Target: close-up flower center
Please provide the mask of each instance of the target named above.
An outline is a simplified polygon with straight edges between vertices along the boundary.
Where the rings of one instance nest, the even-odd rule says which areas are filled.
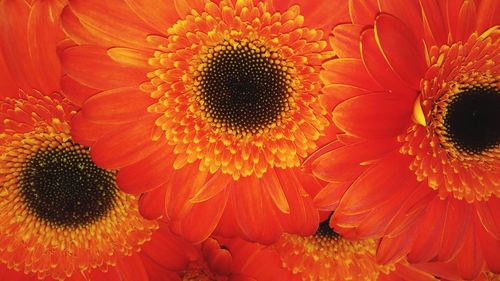
[[[296,235],[284,234],[278,243],[273,246],[279,254],[282,262],[282,266],[294,274],[299,274],[302,280],[376,280],[381,272],[387,273],[394,270],[394,265],[390,264],[386,265],[378,265],[375,260],[376,245],[375,240],[369,240],[349,241],[345,239],[333,230],[329,225],[329,220],[327,219],[320,224],[315,235],[304,237]]]
[[[19,177],[19,186],[22,197],[30,210],[37,216],[47,222],[57,226],[76,227],[95,222],[107,214],[114,204],[116,191],[114,172],[101,169],[94,164],[86,148],[69,141],[61,147],[38,151],[25,162]]]
[[[451,97],[446,107],[446,114],[443,121],[446,134],[450,140],[459,149],[472,154],[477,154],[492,148],[500,143],[500,90],[495,86],[476,86],[464,89],[459,93]]]
[[[487,200],[493,195],[500,196],[500,189],[497,183],[500,175],[498,168],[500,149],[500,112],[499,69],[497,50],[498,39],[494,35],[498,31],[496,26],[481,34],[473,33],[465,43],[460,42],[455,44],[432,48],[430,65],[421,84],[421,94],[416,103],[414,117],[421,109],[421,120],[409,127],[407,131],[397,139],[403,143],[400,153],[413,156],[409,167],[420,182],[426,180],[430,188],[439,190],[440,196],[445,197],[451,194],[458,199],[464,199],[470,202]]]
[[[64,279],[78,272],[83,273],[96,268],[115,266],[119,258],[136,253],[144,243],[151,239],[152,231],[158,228],[158,223],[154,221],[147,221],[139,214],[137,197],[121,192],[116,185],[116,171],[98,168],[92,159],[88,148],[74,141],[68,134],[69,128],[67,119],[75,113],[67,102],[45,96],[40,96],[35,92],[26,99],[6,99],[0,105],[4,110],[0,111],[0,122],[6,126],[0,137],[0,188],[0,240],[5,241],[0,247],[0,262],[15,270],[34,274],[40,279],[49,276],[54,279]]]
[[[200,12],[194,10],[188,15],[169,27],[165,36],[161,39],[153,36],[147,39],[157,44],[157,49],[147,63],[154,69],[147,74],[150,81],[144,82],[140,87],[158,101],[148,107],[148,112],[158,115],[154,125],[159,127],[176,155],[174,166],[177,170],[187,164],[197,162],[201,170],[208,170],[212,173],[219,171],[236,179],[252,175],[261,177],[271,168],[281,168],[298,167],[301,157],[305,157],[316,148],[316,142],[328,124],[323,105],[319,100],[323,85],[318,78],[322,62],[330,57],[322,31],[306,27],[298,6],[293,6],[282,12],[274,11],[264,2],[242,1],[236,10],[230,1],[221,1],[216,4],[208,0]]]
[[[195,91],[198,95],[197,99],[206,118],[213,121],[216,127],[225,132],[240,134],[249,133],[255,134],[263,131],[268,127],[279,122],[280,118],[289,110],[289,101],[292,83],[293,68],[289,64],[282,60],[277,52],[270,50],[256,42],[249,42],[245,40],[238,41],[230,40],[222,43],[208,50],[202,59],[202,63],[199,67],[199,73],[195,79]]]

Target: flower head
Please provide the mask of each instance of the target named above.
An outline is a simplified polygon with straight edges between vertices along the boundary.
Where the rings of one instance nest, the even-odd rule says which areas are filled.
[[[409,265],[405,260],[395,264],[381,265],[376,262],[375,254],[378,242],[374,240],[363,240],[349,241],[333,231],[328,224],[328,219],[320,224],[315,234],[307,237],[290,234],[285,234],[275,243],[267,246],[236,240],[226,241],[227,246],[234,255],[245,260],[245,272],[253,273],[252,277],[258,280],[266,281],[275,280],[292,280],[296,281],[307,280],[416,280],[428,281],[436,280],[433,276]]]
[[[164,276],[189,254],[186,243],[182,244],[165,233],[164,226],[159,231],[159,222],[146,220],[139,214],[137,197],[120,191],[117,187],[115,170],[102,169],[93,162],[88,148],[75,141],[70,135],[70,123],[78,109],[59,93],[60,66],[56,54],[55,43],[63,38],[57,17],[63,6],[59,1],[33,1],[32,5],[24,1],[4,1],[0,3],[1,28],[0,63],[2,89],[0,103],[0,280],[113,280],[158,280],[152,277],[160,274]],[[158,252],[158,244],[166,241],[179,244],[181,255],[168,259]],[[45,33],[40,34],[41,27]]]
[[[282,231],[309,233],[313,231],[315,222],[311,200],[304,191],[303,173],[300,169],[301,161],[316,149],[329,124],[321,98],[323,86],[319,79],[321,64],[330,57],[325,38],[325,20],[309,17],[318,7],[297,1],[297,5],[284,5],[269,1],[153,1],[150,6],[134,1],[71,1],[62,16],[65,31],[78,45],[64,50],[62,60],[67,75],[62,81],[69,98],[83,106],[74,124],[73,134],[77,140],[92,147],[91,153],[97,164],[107,168],[119,168],[118,183],[122,190],[136,194],[147,192],[140,204],[144,215],[154,217],[164,213],[172,222],[173,229],[192,241],[201,241],[213,231],[225,210],[233,209],[237,228],[249,239],[267,242],[277,239]],[[311,180],[306,188],[316,188],[318,184]],[[301,13],[302,4],[307,13]]]
[[[325,63],[321,76],[332,99],[339,101],[332,114],[334,123],[345,132],[325,149],[309,159],[307,165],[318,178],[328,181],[329,185],[316,196],[315,201],[322,208],[338,207],[332,220],[336,230],[347,237],[370,238],[382,238],[377,254],[379,261],[385,262],[397,259],[408,253],[408,260],[412,262],[439,261],[454,261],[463,278],[475,278],[482,270],[498,272],[497,254],[500,244],[497,219],[493,214],[498,211],[499,193],[499,129],[498,125],[499,85],[498,49],[500,45],[497,15],[493,12],[498,5],[487,1],[463,1],[440,3],[429,1],[407,1],[403,3],[370,1],[362,9],[354,3],[350,8],[352,24],[338,24],[333,30],[333,47],[339,58]]]

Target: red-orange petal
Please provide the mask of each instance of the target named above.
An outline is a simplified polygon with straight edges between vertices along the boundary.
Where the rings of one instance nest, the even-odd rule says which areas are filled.
[[[141,160],[133,164],[126,166],[119,170],[117,177],[117,182],[121,190],[128,193],[137,194],[150,191],[167,182],[171,177],[172,166],[176,156],[171,149],[165,146],[159,146],[155,152]]]
[[[10,70],[12,76],[18,84],[18,86],[24,89],[39,88],[36,72],[33,67],[33,63],[30,59],[19,60],[19,58],[30,58],[27,25],[30,8],[25,1],[4,1],[0,3],[0,44],[4,59],[7,66]]]
[[[368,25],[373,24],[374,19],[376,14],[379,12],[378,7],[378,1],[374,0],[349,0],[349,9],[351,21],[356,24]]]
[[[492,26],[496,24],[500,23],[500,2],[495,0],[483,0],[478,4],[477,11],[477,17],[474,19],[476,22],[475,30],[480,34],[488,29]]]
[[[383,139],[381,140],[376,140],[366,141],[344,146],[334,150],[325,153],[312,162],[310,166],[314,175],[320,179],[330,182],[342,182],[354,180],[360,173],[366,169],[367,167],[359,164],[369,159],[376,159],[397,147],[397,142],[393,139]]]
[[[353,86],[370,91],[379,91],[383,90],[369,74],[366,70],[361,60],[360,59],[346,58],[337,59],[331,60],[323,64],[324,70],[321,71],[320,76],[322,80],[325,84],[340,84]]]
[[[33,63],[36,73],[30,73],[38,78],[38,84],[42,88],[38,89],[45,93],[50,93],[60,90],[60,85],[61,67],[59,59],[56,52],[56,44],[64,38],[60,25],[60,14],[65,3],[59,1],[36,1],[31,9],[28,21],[28,37],[30,41],[29,47],[30,59]]]
[[[174,8],[174,0],[170,0],[166,1],[162,0],[124,0],[130,8],[135,14],[152,28],[156,30],[160,34],[164,33],[168,28],[180,18],[180,17]]]
[[[312,199],[307,193],[305,193],[301,182],[298,177],[305,177],[300,170],[290,170],[274,169],[287,199],[290,209],[289,214],[279,213],[280,221],[284,229],[289,233],[294,233],[305,236],[308,235],[312,235],[316,230],[319,223],[319,216]]]
[[[400,78],[393,68],[388,64],[380,50],[377,42],[375,36],[373,29],[367,29],[361,35],[361,54],[363,62],[367,70],[376,80],[382,87],[388,90],[393,94],[407,96],[410,98],[414,98],[417,93],[417,89],[411,87],[403,81]]]
[[[146,270],[144,266],[141,257],[136,254],[129,256],[124,256],[117,259],[117,267],[123,280],[146,281],[150,281]]]
[[[378,204],[390,197],[395,191],[399,189],[399,185],[404,182],[408,175],[407,171],[408,163],[396,152],[387,156],[370,167],[360,176],[356,180],[343,197],[336,212],[347,214],[355,214],[373,209]]]
[[[281,226],[277,219],[274,206],[269,197],[265,195],[265,192],[256,177],[243,177],[229,187],[231,190],[230,205],[235,213],[236,220],[243,233],[251,240],[258,241],[262,243],[270,243],[277,240],[282,230]]]
[[[417,89],[422,78],[427,68],[424,56],[424,49],[423,42],[417,39],[414,32],[401,20],[391,15],[385,14],[381,14],[377,16],[375,24],[375,34],[381,49],[390,65],[400,77],[404,81],[412,87]]]
[[[147,80],[146,73],[149,71],[141,66],[134,67],[129,65],[122,65],[112,60],[108,55],[106,49],[101,47],[88,45],[69,47],[63,51],[61,59],[65,68],[67,75],[88,87],[103,90],[122,87],[139,85],[143,81]]]
[[[166,145],[166,141],[163,139],[156,141],[152,141],[152,135],[154,128],[154,118],[149,117],[130,124],[125,131],[121,128],[117,131],[112,131],[103,137],[96,141],[92,147],[91,153],[92,157],[96,164],[109,169],[116,169],[121,168],[139,161],[148,156],[162,146]],[[118,143],[121,145],[116,145]]]
[[[83,145],[88,146],[92,145],[92,144],[103,136],[116,129],[120,129],[123,130],[127,128],[129,124],[123,124],[120,126],[113,124],[105,124],[93,122],[85,118],[81,112],[73,117],[71,121],[71,133],[74,140]]]
[[[457,256],[457,262],[459,271],[462,278],[466,279],[471,280],[477,277],[482,269],[483,263],[482,250],[477,237],[475,231],[473,227],[465,228],[465,234],[463,247],[462,247]]]
[[[359,41],[360,35],[365,25],[355,24],[341,24],[334,27],[332,31],[332,35],[330,38],[330,43],[335,54],[340,57],[351,58],[360,58],[360,54]]]
[[[61,78],[61,88],[67,98],[73,103],[80,106],[90,97],[100,91],[99,90],[92,88],[86,86],[81,84],[67,75],[63,75]]]
[[[147,93],[141,91],[136,87],[124,87],[122,88],[117,88],[101,92],[87,99],[82,110],[82,112],[87,120],[106,123],[125,123],[140,119],[148,115],[146,108],[155,102]]]
[[[101,44],[105,46],[131,46],[139,49],[148,48],[148,44],[145,39],[148,34],[154,33],[150,26],[143,22],[123,1],[119,0],[97,1],[99,0],[76,0],[70,1],[69,6],[78,17],[83,27],[92,35],[97,39],[102,42]],[[102,11],[106,11],[104,14]]]
[[[400,134],[407,128],[411,121],[412,105],[413,101],[405,99],[384,92],[382,93],[375,93],[354,97],[339,104],[334,110],[332,114],[335,124],[344,131],[350,134],[361,137],[370,138],[381,138],[394,137]]]
[[[226,188],[210,199],[193,205],[193,206],[187,215],[179,222],[182,235],[183,238],[192,243],[199,243],[207,239],[212,234],[220,220],[227,203],[230,191]]]
[[[151,240],[143,245],[142,250],[143,253],[165,268],[172,270],[182,270],[186,269],[190,261],[195,259],[197,256],[197,249],[171,232],[168,225],[162,222],[161,221],[160,227],[157,231],[153,232]]]
[[[165,196],[166,188],[160,187],[155,189],[141,195],[139,199],[139,211],[142,216],[147,219],[152,220],[160,218],[164,213],[165,200]]]

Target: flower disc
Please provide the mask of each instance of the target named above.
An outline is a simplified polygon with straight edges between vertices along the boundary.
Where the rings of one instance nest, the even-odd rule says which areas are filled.
[[[123,256],[128,256],[139,250],[140,246],[150,239],[152,230],[157,229],[157,223],[144,220],[139,214],[135,197],[118,191],[115,181],[116,172],[97,167],[90,157],[88,148],[74,142],[68,134],[69,128],[67,121],[75,112],[71,105],[56,95],[49,97],[34,92],[29,95],[24,94],[21,99],[6,99],[1,105],[2,134],[0,136],[0,185],[2,189],[0,196],[0,260],[11,269],[36,274],[40,279],[49,276],[55,279],[63,279],[71,276],[76,272],[116,265],[117,259]]]

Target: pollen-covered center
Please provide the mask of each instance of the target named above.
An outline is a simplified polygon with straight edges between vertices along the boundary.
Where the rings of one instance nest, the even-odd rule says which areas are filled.
[[[50,224],[63,227],[75,227],[87,225],[98,220],[104,216],[112,209],[117,192],[114,173],[97,167],[92,160],[86,148],[68,141],[63,146],[39,150],[26,160],[19,176],[19,185],[22,197],[29,210],[36,216]]]
[[[446,107],[446,114],[443,121],[446,133],[449,140],[460,150],[473,154],[477,154],[494,147],[500,144],[500,93],[498,87],[494,86],[474,86],[463,90],[459,93],[452,96]]]
[[[198,72],[195,78],[197,99],[204,116],[217,128],[226,132],[238,134],[254,134],[265,131],[265,129],[277,124],[290,108],[289,101],[291,97],[293,70],[285,61],[281,60],[279,54],[255,42],[239,41],[224,41],[223,43],[209,49],[202,59],[202,63],[198,68]]]

